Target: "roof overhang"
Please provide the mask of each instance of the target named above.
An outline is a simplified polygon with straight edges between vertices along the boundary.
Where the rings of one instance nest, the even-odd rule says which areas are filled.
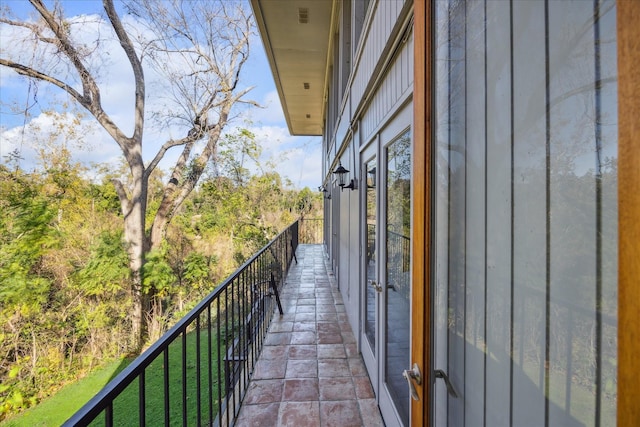
[[[328,72],[328,57],[331,40],[331,34],[334,0],[308,0],[304,1],[282,0],[251,0],[251,4],[278,92],[289,130],[292,135],[322,135],[326,76]]]

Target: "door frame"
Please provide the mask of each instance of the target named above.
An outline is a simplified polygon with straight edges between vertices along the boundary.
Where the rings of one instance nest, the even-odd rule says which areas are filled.
[[[413,171],[412,194],[413,210],[412,241],[412,308],[411,321],[412,327],[411,360],[420,367],[422,374],[421,384],[415,384],[418,400],[411,400],[411,426],[430,426],[430,416],[433,399],[429,385],[433,384],[432,369],[432,334],[430,326],[432,293],[431,257],[432,225],[432,144],[431,140],[432,130],[432,60],[433,56],[432,35],[432,2],[416,1],[414,5],[414,50],[413,137]]]
[[[640,207],[640,147],[637,136],[640,132],[640,124],[637,119],[640,114],[640,81],[637,70],[640,66],[640,29],[637,24],[640,19],[640,2],[632,1],[618,1],[617,6],[618,98],[618,226],[619,233],[618,298],[618,325],[625,325],[618,328],[618,361],[617,420],[619,426],[640,425],[640,407],[637,403],[640,398],[640,385],[637,380],[640,375],[640,364],[637,363],[636,356],[640,351],[640,322],[637,315],[640,310],[640,288],[637,284],[640,271]]]
[[[387,193],[386,188],[387,148],[408,130],[411,136],[411,145],[414,146],[413,133],[414,122],[413,120],[412,97],[408,97],[398,107],[392,116],[369,143],[360,150],[360,188],[362,188],[360,201],[361,223],[360,240],[362,247],[360,261],[361,276],[360,285],[364,287],[367,279],[366,268],[366,225],[366,172],[365,163],[372,158],[376,158],[376,240],[375,244],[376,262],[376,281],[386,289],[386,280],[384,267],[387,263],[386,257],[385,232],[380,227],[386,223],[386,201]],[[372,383],[380,409],[387,423],[397,420],[400,422],[398,413],[394,405],[390,393],[386,390],[384,374],[386,356],[385,339],[385,331],[387,318],[386,305],[386,292],[376,293],[376,315],[375,348],[371,351],[365,334],[366,308],[366,303],[360,287],[360,330],[359,335],[360,349]],[[410,317],[410,347],[414,339],[414,326]],[[408,362],[404,369],[410,369]],[[412,198],[411,209],[413,209],[414,203]],[[412,186],[414,173],[412,168]],[[411,263],[415,262],[412,255]],[[413,150],[411,156],[413,162]]]
[[[362,188],[360,202],[361,223],[360,238],[361,245],[360,268],[362,273],[358,289],[360,305],[359,334],[360,350],[372,384],[377,399],[379,402],[379,378],[378,359],[380,354],[379,345],[379,316],[380,297],[379,293],[375,292],[375,328],[374,335],[375,339],[374,348],[371,347],[366,334],[367,308],[367,300],[363,293],[370,289],[367,277],[367,270],[368,266],[367,251],[368,226],[367,221],[367,183],[366,179],[367,169],[364,165],[372,159],[376,161],[376,182],[379,183],[380,169],[379,134],[360,151],[359,168],[361,172],[360,188]],[[379,264],[378,257],[380,253],[379,240],[380,194],[376,187],[376,196],[375,207],[376,213],[375,246],[374,251],[376,259],[375,272],[375,280],[379,282]]]
[[[385,382],[386,373],[385,369],[387,358],[386,332],[388,325],[388,288],[386,267],[388,263],[386,242],[388,241],[386,225],[387,221],[387,176],[389,156],[388,148],[408,131],[412,148],[414,143],[413,136],[413,122],[412,98],[408,98],[395,112],[393,116],[380,132],[378,151],[378,181],[380,190],[378,194],[379,199],[378,203],[380,215],[380,226],[378,232],[379,239],[378,248],[380,252],[379,283],[384,288],[383,297],[380,301],[379,314],[379,321],[383,324],[377,339],[379,343],[379,404],[383,417],[387,415],[385,420],[392,418],[400,421],[398,412]],[[415,330],[409,315],[409,347]],[[411,350],[409,349],[407,364],[402,369],[411,369]],[[413,198],[411,204],[411,216],[413,219]],[[412,295],[410,294],[409,306],[412,306]],[[413,187],[413,170],[410,183]],[[415,262],[411,256],[410,263]],[[411,417],[409,413],[409,422],[411,425]],[[413,162],[413,151],[411,156]]]

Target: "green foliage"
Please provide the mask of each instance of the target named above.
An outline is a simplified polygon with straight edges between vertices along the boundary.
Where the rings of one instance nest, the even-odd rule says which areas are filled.
[[[115,232],[105,231],[98,236],[97,242],[92,249],[90,258],[86,265],[78,271],[77,276],[79,287],[85,291],[88,295],[102,295],[106,293],[112,294],[124,289],[130,276],[127,254],[123,245],[122,234],[121,230]]]
[[[299,216],[304,216],[312,212],[319,199],[321,202],[321,197],[318,193],[313,193],[308,187],[304,187],[297,195],[295,202],[296,211]]]
[[[194,286],[199,288],[205,285],[209,277],[209,262],[203,254],[196,252],[192,252],[184,259],[184,278],[187,285]]]
[[[5,170],[1,175],[2,183],[0,194],[4,201],[0,245],[0,281],[3,285],[0,289],[0,305],[7,307],[18,304],[27,309],[37,310],[41,304],[45,303],[51,283],[48,277],[42,274],[41,265],[42,259],[46,252],[56,245],[57,231],[54,226],[56,213],[47,199],[38,193],[39,185],[27,181],[28,177],[10,173]]]
[[[82,169],[70,162],[68,154],[63,151],[52,158],[43,157],[43,169],[30,174],[0,166],[0,291],[0,414],[0,420],[32,407],[106,361],[128,354],[132,294],[127,249],[124,243],[120,204],[110,179],[114,172],[105,167],[99,181],[88,182]],[[177,320],[250,256],[301,214],[320,216],[321,196],[306,189],[300,192],[286,187],[279,175],[274,171],[251,175],[248,166],[260,153],[249,132],[241,131],[226,141],[224,172],[203,181],[193,192],[169,226],[164,245],[147,255],[143,283],[149,294],[152,306],[151,314],[156,336]],[[152,176],[149,198],[152,212],[158,203],[161,186],[159,174]],[[246,159],[232,159],[233,149],[241,147]]]
[[[121,300],[108,297],[103,287],[88,292],[76,283],[88,285],[102,286],[100,276],[109,276],[95,265],[113,266],[113,253],[102,253],[102,265],[87,253],[87,229],[94,234],[110,224],[110,217],[100,218],[100,228],[91,227],[96,212],[90,212],[88,184],[81,176],[81,168],[69,164],[64,155],[51,160],[46,170],[29,174],[0,167],[0,204],[3,214],[0,218],[0,327],[0,352],[3,356],[0,365],[0,420],[9,414],[35,405],[39,399],[54,392],[65,382],[75,378],[78,373],[96,363],[96,356],[102,357],[114,353],[107,337],[110,333],[117,337],[118,328],[114,321],[113,307],[126,307]],[[86,296],[112,299],[107,305]],[[88,358],[77,356],[86,352],[92,356]],[[87,268],[86,258],[93,263]],[[84,284],[80,278],[89,279]]]
[[[104,182],[100,184],[90,184],[88,189],[87,196],[90,197],[97,211],[102,212],[108,212],[116,214],[120,214],[120,202],[114,187],[110,182]]]
[[[148,293],[152,292],[156,295],[163,297],[170,293],[175,282],[176,284],[177,278],[168,262],[166,258],[167,246],[163,245],[159,250],[154,250],[148,253],[143,269],[143,280],[144,292]]]
[[[255,134],[244,128],[237,128],[236,132],[227,134],[221,139],[219,144],[218,159],[219,165],[222,169],[233,182],[238,185],[243,185],[251,176],[250,172],[245,163],[250,161],[259,167],[260,165],[258,159],[262,151],[255,138]]]

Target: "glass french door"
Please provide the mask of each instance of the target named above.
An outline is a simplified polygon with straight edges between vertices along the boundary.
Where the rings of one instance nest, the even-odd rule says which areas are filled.
[[[411,255],[411,134],[409,127],[401,128],[400,121],[381,134],[380,139],[362,153],[362,174],[363,203],[362,256],[363,278],[361,286],[362,316],[362,353],[373,384],[386,425],[409,426],[410,391],[402,372],[410,365],[411,313],[410,297],[411,293],[410,269]]]
[[[435,119],[434,152],[434,270],[433,361],[435,374],[433,423],[437,426],[608,426],[616,423],[617,297],[617,129],[616,13],[614,1],[448,1],[435,2]]]
[[[378,337],[380,333],[380,326],[378,321],[380,300],[382,296],[379,281],[380,274],[379,270],[378,229],[378,188],[376,184],[378,180],[377,163],[377,144],[372,144],[363,154],[364,160],[361,169],[367,174],[361,187],[364,199],[362,211],[364,215],[362,237],[363,241],[362,245],[363,249],[362,283],[360,287],[362,309],[361,332],[361,351],[373,386],[377,389],[378,379],[378,360],[379,350],[377,344]]]

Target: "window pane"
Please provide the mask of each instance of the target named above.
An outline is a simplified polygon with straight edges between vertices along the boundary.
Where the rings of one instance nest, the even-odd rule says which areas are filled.
[[[376,208],[376,187],[375,183],[376,171],[376,162],[374,158],[366,164],[367,177],[372,177],[372,185],[367,184],[366,193],[366,213],[367,235],[367,242],[366,249],[367,253],[366,262],[366,291],[364,291],[366,312],[365,315],[365,334],[369,342],[371,349],[375,352],[375,336],[376,302],[375,287],[370,285],[377,280],[376,273],[377,266],[376,241],[376,229],[377,225]]]
[[[409,409],[410,397],[406,381],[402,375],[404,369],[410,365],[410,271],[411,199],[411,136],[409,130],[387,147],[386,196],[386,279],[385,283],[386,301],[386,340],[385,381],[404,425],[409,425]]]

